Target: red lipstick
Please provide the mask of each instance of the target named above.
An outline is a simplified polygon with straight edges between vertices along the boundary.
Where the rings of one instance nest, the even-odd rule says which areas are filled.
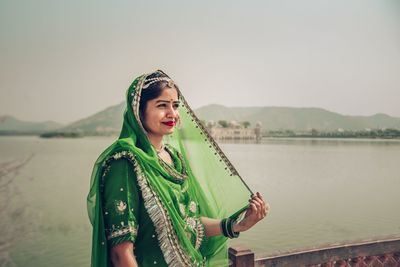
[[[163,122],[163,124],[164,124],[171,127],[174,126],[175,126],[176,123],[173,121],[169,121],[167,122]]]

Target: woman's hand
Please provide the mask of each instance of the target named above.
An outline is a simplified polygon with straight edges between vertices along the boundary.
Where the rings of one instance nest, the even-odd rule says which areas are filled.
[[[246,210],[245,217],[239,222],[234,224],[232,229],[236,232],[242,232],[247,230],[254,226],[255,224],[264,218],[265,218],[268,213],[270,209],[270,208],[269,204],[265,202],[263,198],[259,192],[258,192],[249,200],[250,204],[249,208]]]

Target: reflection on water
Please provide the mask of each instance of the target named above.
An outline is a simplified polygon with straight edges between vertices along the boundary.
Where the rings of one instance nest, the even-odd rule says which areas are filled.
[[[400,234],[400,213],[396,212],[400,201],[400,169],[397,162],[400,157],[400,142],[396,140],[322,139],[271,139],[263,139],[262,144],[221,144],[222,148],[245,180],[254,191],[260,191],[271,205],[271,211],[267,219],[256,225],[252,230],[242,233],[239,239],[232,241],[233,244],[242,244],[257,252],[273,253],[273,252],[347,240],[370,238],[387,235]],[[21,159],[33,153],[34,157],[30,161],[18,174],[15,181],[19,193],[9,198],[22,201],[34,217],[26,217],[25,221],[35,226],[36,232],[34,236],[21,242],[11,251],[17,266],[88,266],[90,259],[91,228],[86,213],[85,197],[88,191],[91,169],[96,158],[114,139],[111,138],[55,139],[43,139],[31,137],[0,137],[0,162],[13,159]]]

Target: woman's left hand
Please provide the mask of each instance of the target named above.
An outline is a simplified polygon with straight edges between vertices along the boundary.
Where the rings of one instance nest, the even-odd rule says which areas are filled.
[[[255,195],[254,194],[250,200],[249,199],[250,204],[249,208],[246,210],[245,217],[239,222],[234,224],[233,229],[236,232],[242,232],[247,230],[254,226],[255,224],[264,218],[265,218],[268,213],[270,209],[270,208],[269,204],[265,202],[263,198],[259,192],[258,191]]]

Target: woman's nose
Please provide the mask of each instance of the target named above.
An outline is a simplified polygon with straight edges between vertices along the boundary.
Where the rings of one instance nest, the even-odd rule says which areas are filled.
[[[168,110],[167,117],[171,118],[175,118],[177,117],[178,111],[174,109],[175,108],[171,105],[172,106],[169,106]]]

